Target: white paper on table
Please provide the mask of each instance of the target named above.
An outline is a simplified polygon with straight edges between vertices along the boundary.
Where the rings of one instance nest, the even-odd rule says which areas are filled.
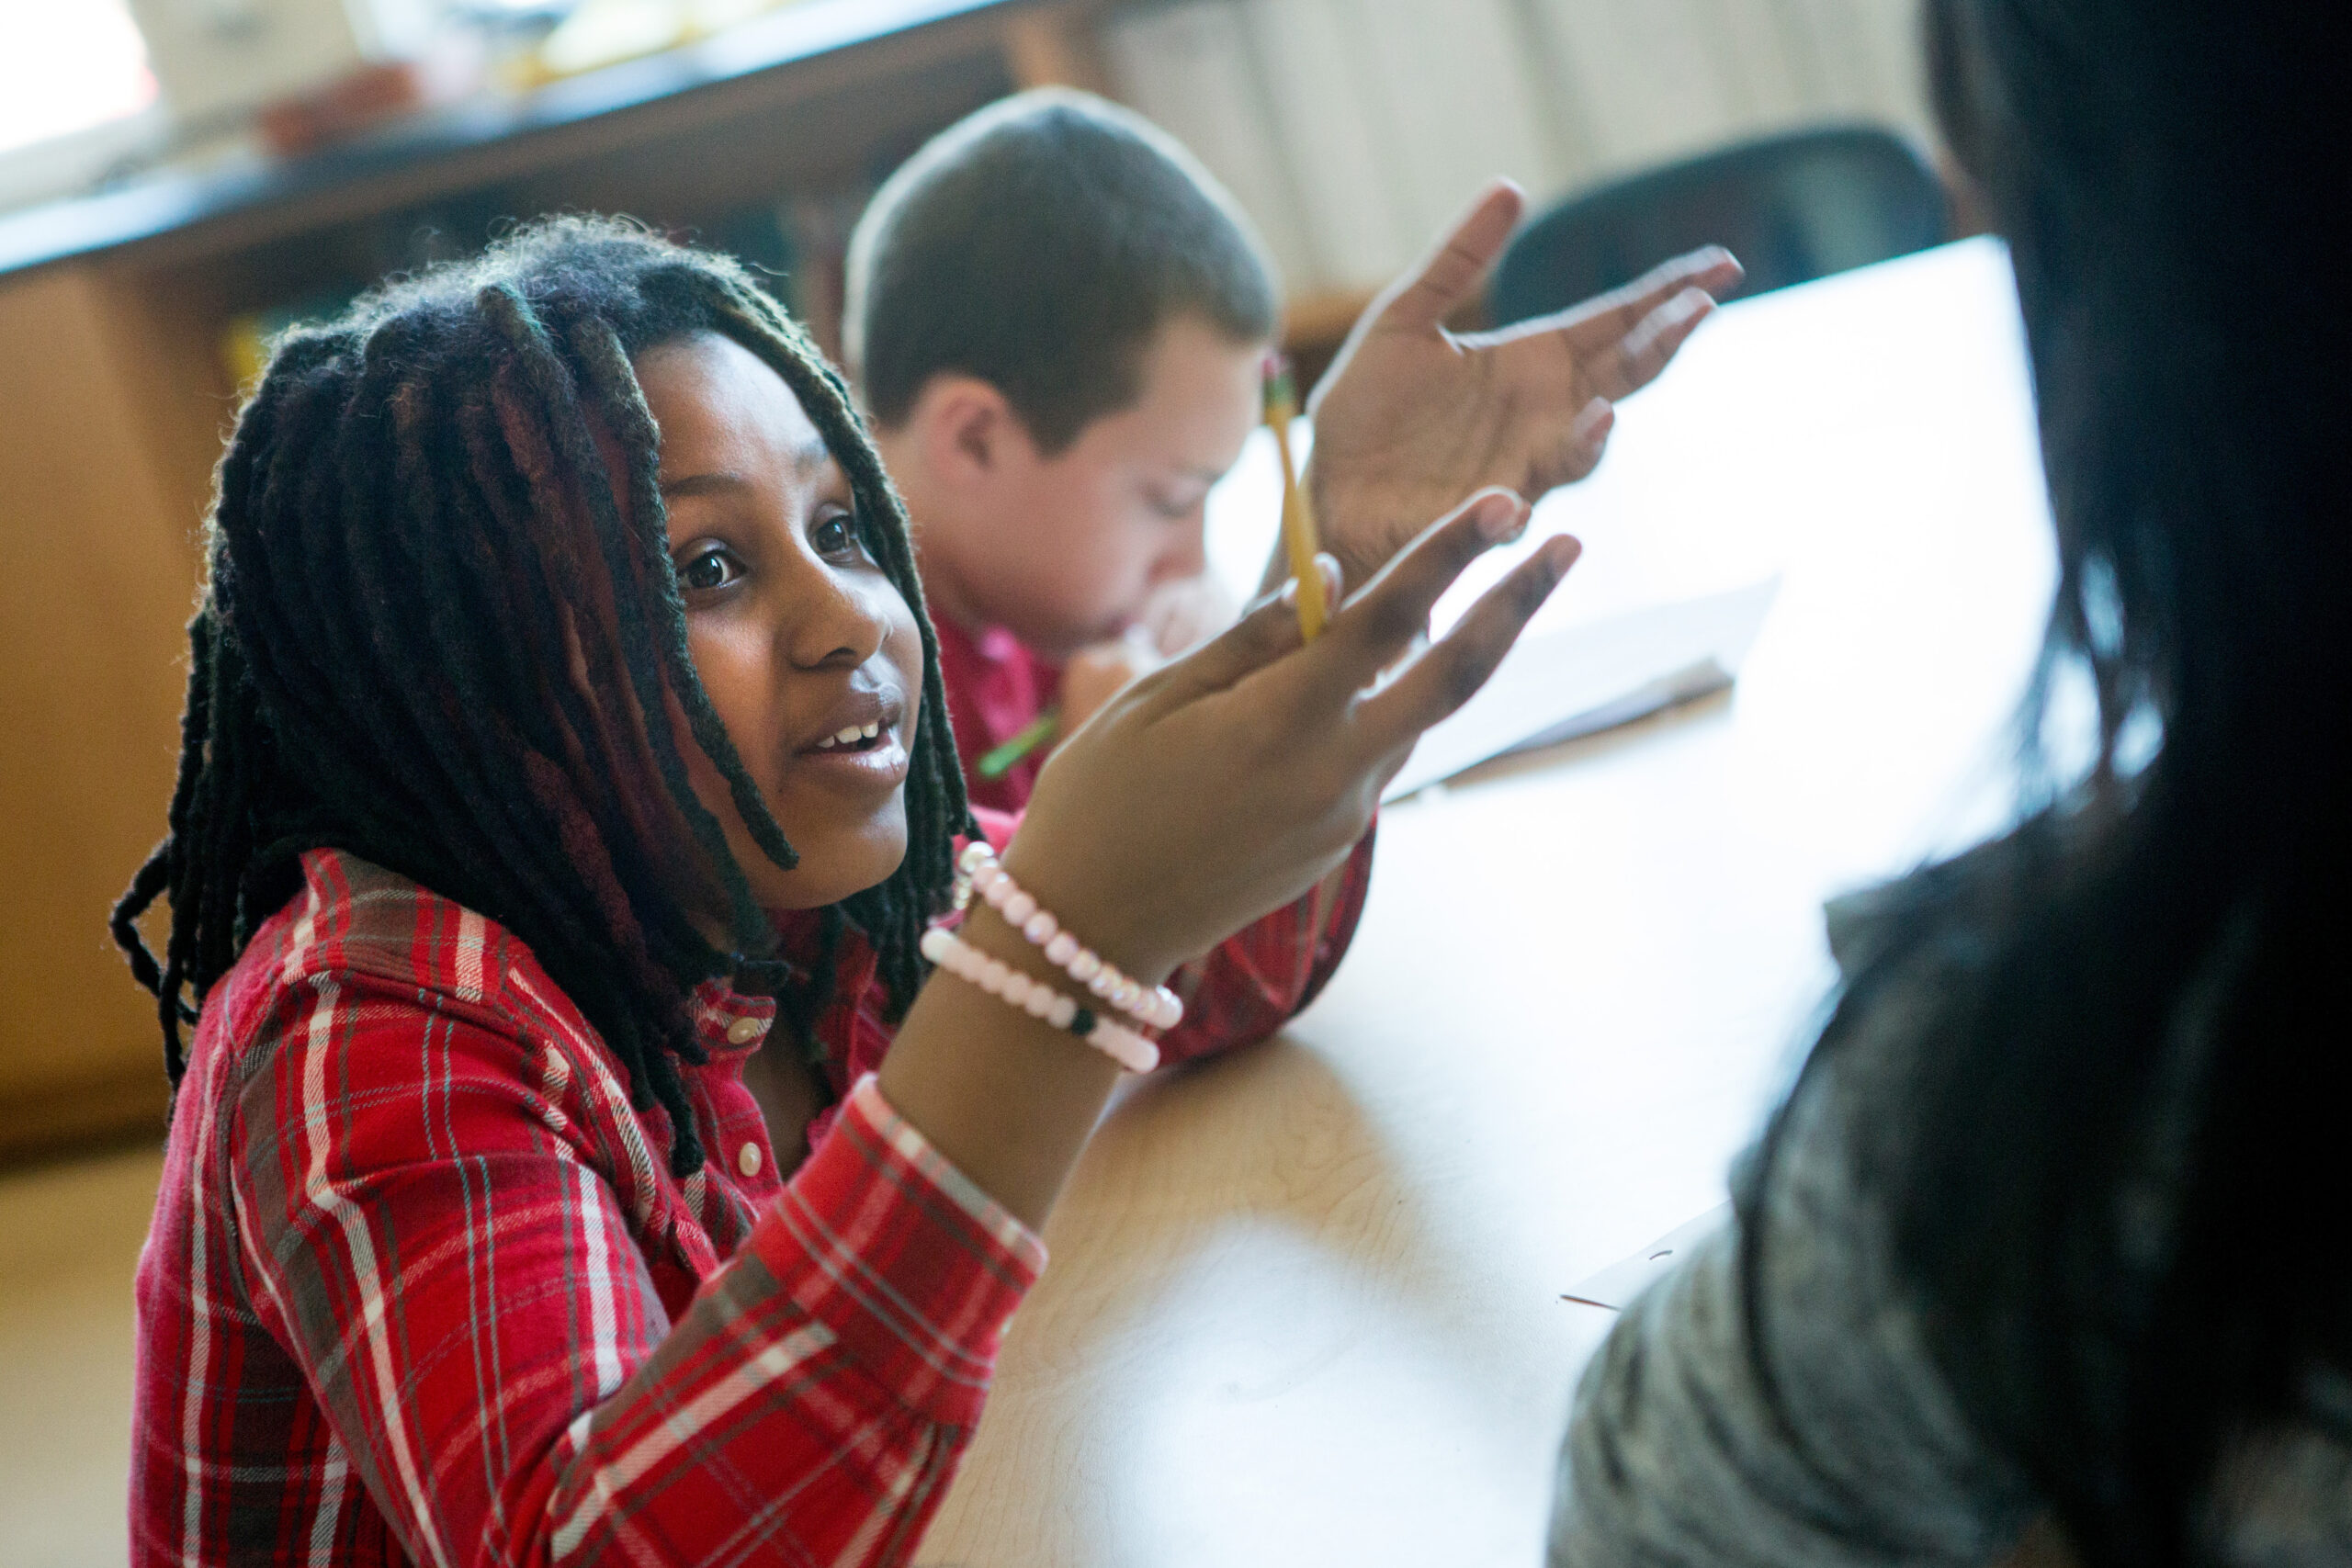
[[[1561,1299],[1619,1312],[1657,1279],[1671,1271],[1701,1242],[1729,1223],[1732,1210],[1727,1202],[1711,1210],[1662,1236],[1625,1258],[1584,1280]]]
[[[1482,690],[1456,714],[1427,732],[1383,796],[1393,801],[1487,760],[1611,728],[1731,684],[1756,638],[1779,587],[1778,576],[1726,592],[1640,609],[1600,620],[1531,626]]]

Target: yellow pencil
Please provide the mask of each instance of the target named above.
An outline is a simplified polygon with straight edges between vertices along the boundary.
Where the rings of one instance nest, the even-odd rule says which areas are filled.
[[[1298,412],[1288,367],[1278,359],[1270,364],[1264,389],[1265,420],[1275,437],[1281,457],[1284,485],[1281,526],[1291,569],[1297,584],[1296,605],[1303,638],[1310,641],[1319,635],[1329,615],[1323,578],[1316,564],[1319,538],[1310,500],[1300,479],[1290,440],[1290,427]]]

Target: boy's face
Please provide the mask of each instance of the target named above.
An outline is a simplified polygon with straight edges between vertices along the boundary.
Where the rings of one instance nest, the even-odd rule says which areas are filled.
[[[1198,318],[1186,314],[1165,322],[1145,354],[1142,392],[1134,403],[1087,424],[1072,444],[1050,458],[1040,454],[1017,419],[999,421],[982,464],[967,463],[956,494],[914,497],[924,572],[944,612],[981,624],[1003,626],[1038,654],[1058,660],[1089,644],[1116,637],[1139,614],[1154,588],[1204,570],[1204,508],[1210,487],[1230,468],[1261,417],[1264,343],[1237,343]]]
[[[790,872],[775,864],[751,837],[721,776],[683,728],[678,739],[696,795],[724,826],[730,849],[763,908],[799,908],[829,904],[884,881],[903,860],[907,837],[904,795],[922,692],[922,645],[913,612],[859,537],[848,482],[785,381],[744,347],[718,334],[703,333],[646,351],[634,367],[661,434],[660,478],[694,667],[747,771],[801,860]]]

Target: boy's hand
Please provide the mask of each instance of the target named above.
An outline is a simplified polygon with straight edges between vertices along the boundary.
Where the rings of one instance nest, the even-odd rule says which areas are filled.
[[[1158,668],[1164,661],[1141,639],[1129,637],[1091,645],[1072,654],[1063,666],[1057,705],[1060,713],[1060,733],[1067,737],[1134,681]]]
[[[1167,582],[1152,592],[1137,617],[1137,629],[1162,660],[1179,657],[1226,630],[1238,618],[1241,607],[1216,577],[1204,573],[1200,576]]]
[[[1213,578],[1206,575],[1165,583],[1152,592],[1135,623],[1123,637],[1088,646],[1071,656],[1063,667],[1058,702],[1062,735],[1069,735],[1128,684],[1223,632],[1236,621],[1240,611],[1226,589]]]
[[[1315,427],[1308,478],[1328,549],[1340,559],[1350,589],[1365,581],[1431,517],[1484,486],[1510,488],[1532,504],[1553,488],[1586,476],[1598,461],[1614,414],[1610,405],[1654,379],[1714,303],[1712,294],[1737,283],[1743,269],[1725,250],[1711,246],[1666,263],[1633,285],[1562,311],[1489,333],[1453,333],[1443,320],[1478,289],[1518,221],[1525,198],[1515,185],[1498,181],[1419,266],[1384,290],[1360,319],[1307,404]]]

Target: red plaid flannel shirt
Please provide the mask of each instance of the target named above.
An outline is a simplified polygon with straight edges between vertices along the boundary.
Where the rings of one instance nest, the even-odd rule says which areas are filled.
[[[709,983],[693,999],[707,1066],[684,1069],[707,1164],[683,1182],[669,1174],[664,1113],[631,1111],[619,1066],[523,945],[492,922],[365,862],[325,851],[306,858],[306,889],[270,919],[208,1000],[175,1108],[158,1210],[138,1273],[139,1340],[130,1508],[134,1563],[901,1562],[910,1557],[977,1421],[1003,1325],[1045,1261],[1038,1241],[897,1118],[869,1077],[888,1043],[869,953],[854,942],[842,958],[838,999],[819,1025],[842,1102],[811,1128],[811,1155],[786,1174],[741,1073],[775,1006]],[[1343,951],[1362,905],[1369,843],[1340,874],[1184,972],[1194,1011],[1170,1043],[1182,1056],[1263,1037],[1310,998]]]

